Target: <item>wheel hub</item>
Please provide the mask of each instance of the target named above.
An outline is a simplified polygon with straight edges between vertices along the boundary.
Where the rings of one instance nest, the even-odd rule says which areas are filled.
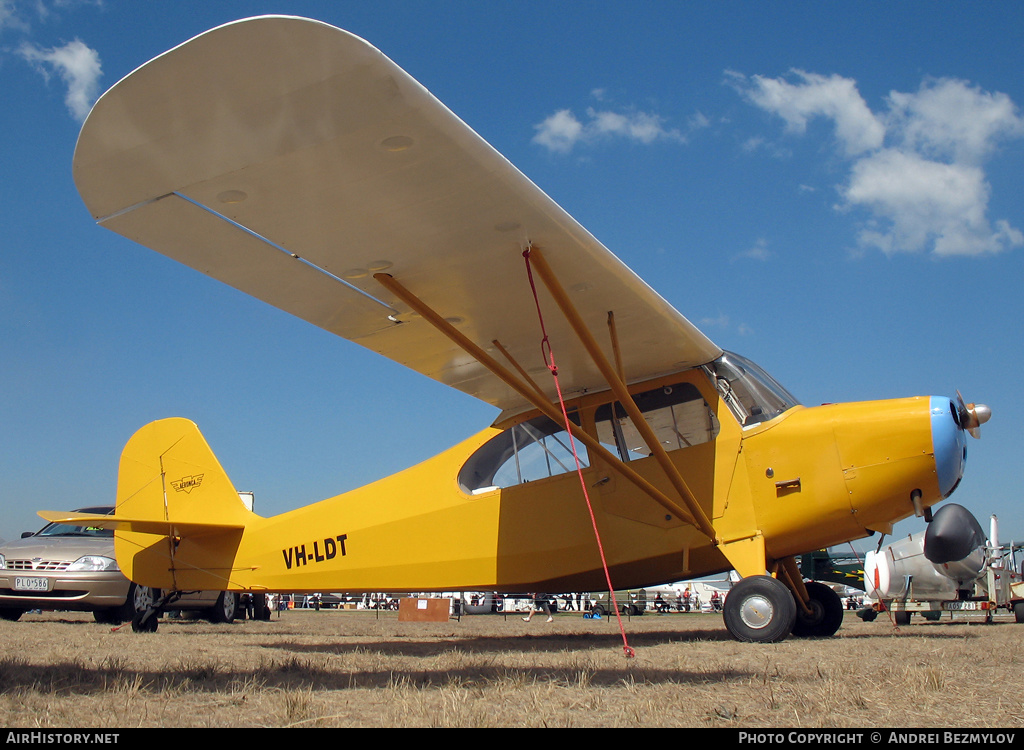
[[[772,603],[767,597],[760,595],[752,595],[743,600],[739,613],[741,619],[746,626],[753,629],[762,629],[771,623],[774,611]]]

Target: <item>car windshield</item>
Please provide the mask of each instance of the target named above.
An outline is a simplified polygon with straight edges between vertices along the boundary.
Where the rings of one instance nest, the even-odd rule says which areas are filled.
[[[761,368],[749,360],[731,352],[724,352],[722,357],[706,367],[720,393],[742,425],[749,426],[769,420],[798,404],[798,400]]]
[[[85,525],[78,525],[55,523],[51,523],[42,528],[35,536],[42,537],[64,537],[68,536],[83,537],[112,538],[114,530]],[[110,515],[114,510],[109,506],[76,509],[73,513]]]

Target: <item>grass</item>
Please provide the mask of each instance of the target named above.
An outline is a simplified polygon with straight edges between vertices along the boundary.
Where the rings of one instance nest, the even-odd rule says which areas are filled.
[[[789,639],[779,644],[744,644],[731,640],[717,615],[647,615],[624,622],[634,658],[626,658],[615,621],[584,620],[577,614],[560,614],[554,623],[523,623],[519,617],[473,616],[446,623],[399,623],[396,613],[293,611],[269,621],[214,625],[198,621],[164,620],[154,635],[96,625],[88,614],[56,613],[24,616],[20,622],[0,622],[0,724],[10,727],[463,727],[1024,727],[1024,627],[1009,621],[987,625],[963,620],[913,624],[896,630],[887,622],[864,623],[849,614],[837,637],[820,640]]]

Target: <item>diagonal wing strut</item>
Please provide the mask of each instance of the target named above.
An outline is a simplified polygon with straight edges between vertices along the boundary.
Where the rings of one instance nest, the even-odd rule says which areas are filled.
[[[626,479],[634,484],[664,508],[717,542],[714,528],[658,442],[650,433],[650,429],[637,408],[624,383],[604,357],[593,338],[563,293],[559,306],[567,321],[588,348],[599,367],[608,383],[637,425],[647,428],[647,434],[642,435],[657,456],[659,451],[665,459],[659,461],[684,503],[684,507],[651,484],[579,426],[572,423],[568,425],[574,437]],[[557,423],[562,424],[562,415],[534,382],[515,364],[516,368],[522,375],[522,380],[470,340],[389,273],[377,273],[374,278],[440,332],[544,414]],[[542,278],[557,300],[559,294],[552,288],[561,289],[545,263]],[[540,255],[536,247],[531,247],[529,253],[535,262]],[[504,351],[499,342],[495,342],[500,350]]]

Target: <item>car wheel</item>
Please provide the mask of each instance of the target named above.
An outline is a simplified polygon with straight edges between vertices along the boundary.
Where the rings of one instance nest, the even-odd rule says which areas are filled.
[[[13,622],[18,621],[25,611],[20,609],[0,609],[0,619]]]
[[[233,592],[221,592],[218,597],[215,605],[207,611],[206,617],[210,622],[217,623],[232,623],[236,617],[238,606],[238,595]]]
[[[93,614],[96,623],[108,625],[121,625],[125,620],[123,613],[126,607],[123,604],[120,608],[107,608],[95,610]]]
[[[138,585],[133,583],[129,592],[128,601],[131,605],[131,612],[132,616],[142,613],[154,607],[155,603],[159,600],[162,592],[158,589],[154,589],[146,586]]]
[[[99,609],[93,612],[94,618],[97,623],[109,625],[119,625],[131,621],[136,613],[136,605],[135,601],[136,593],[138,586],[134,583],[130,583],[126,596],[125,603],[119,607],[114,607]]]

